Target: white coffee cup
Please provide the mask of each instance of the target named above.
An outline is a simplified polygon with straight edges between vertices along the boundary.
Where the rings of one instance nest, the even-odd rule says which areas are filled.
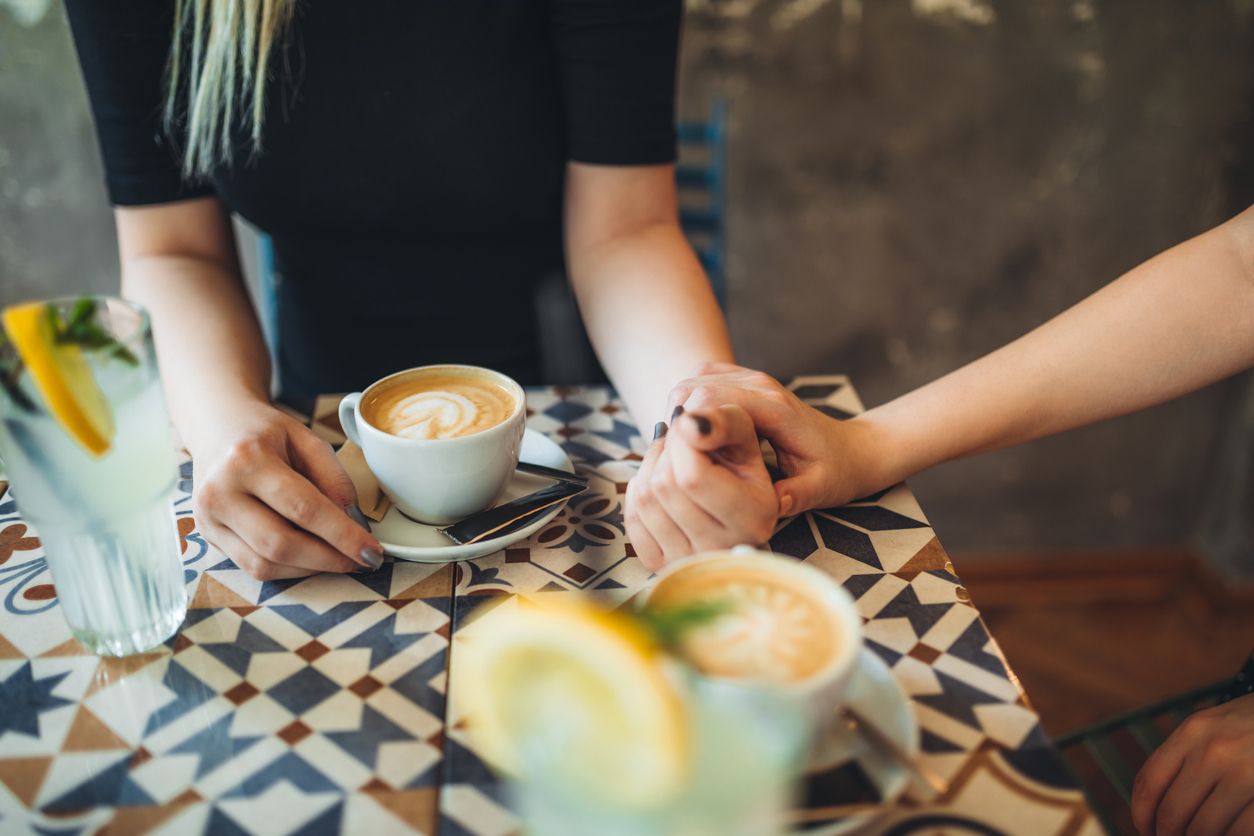
[[[755,550],[747,546],[739,546],[731,550],[704,553],[672,563],[661,571],[641,595],[640,606],[648,606],[660,588],[670,583],[696,577],[693,573],[704,573],[711,578],[709,589],[714,590],[711,594],[692,595],[692,600],[719,600],[718,585],[731,586],[736,572],[742,570],[748,574],[763,572],[779,578],[783,584],[812,602],[824,617],[814,628],[831,632],[832,644],[812,671],[799,678],[769,678],[776,690],[793,697],[808,708],[815,729],[821,735],[836,718],[857,668],[862,646],[861,619],[853,598],[834,578],[822,571],[792,558]],[[729,589],[728,597],[734,600],[738,592]],[[723,677],[746,682],[746,677]],[[706,671],[706,675],[719,678],[719,674]],[[746,613],[746,618],[754,618],[754,613]]]
[[[525,394],[520,384],[498,372],[473,366],[441,365],[409,369],[381,379],[362,392],[346,395],[339,404],[339,419],[345,435],[362,449],[365,459],[384,492],[402,513],[417,521],[435,525],[449,524],[490,507],[499,498],[518,464],[526,417]],[[410,377],[420,386],[423,378],[464,376],[499,386],[514,398],[514,409],[502,422],[470,434],[443,438],[412,438],[393,435],[371,424],[362,414],[362,406],[380,387],[393,386]]]

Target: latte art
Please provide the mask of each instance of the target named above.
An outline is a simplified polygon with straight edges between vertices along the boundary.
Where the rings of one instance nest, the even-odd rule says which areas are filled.
[[[425,440],[455,438],[483,431],[504,422],[515,411],[516,403],[512,395],[490,381],[468,376],[443,375],[438,377],[418,377],[400,380],[371,394],[368,403],[362,403],[363,416],[373,425],[387,433],[408,439]]]
[[[392,433],[402,437],[424,439],[455,437],[475,430],[482,417],[481,410],[472,399],[460,393],[447,391],[430,391],[411,394],[395,404],[386,417]]]
[[[685,571],[679,571],[659,582],[650,599],[650,605],[663,607],[705,602],[718,603],[728,610],[708,623],[690,629],[681,640],[681,653],[700,670],[711,675],[733,678],[758,679],[784,683],[806,679],[821,670],[840,652],[845,640],[838,623],[817,594],[796,580],[771,571],[770,566],[733,559],[724,564],[714,563],[698,564]]]

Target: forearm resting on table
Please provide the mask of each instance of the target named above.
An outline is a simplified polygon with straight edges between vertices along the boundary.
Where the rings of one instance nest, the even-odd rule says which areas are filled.
[[[215,430],[215,419],[207,404],[227,408],[231,403],[269,400],[270,362],[252,306],[237,272],[218,262],[195,256],[149,255],[126,259],[123,263],[123,294],[149,309],[162,370],[163,381],[174,423],[190,449]]]
[[[703,270],[676,223],[659,222],[615,237],[583,252],[570,254],[570,269],[581,312],[596,352],[641,430],[647,434],[655,422],[663,419],[670,386],[694,374],[702,363],[712,361],[730,362],[733,356],[725,322]]]
[[[1157,404],[1199,388],[1254,365],[1254,212],[1253,208],[1234,219],[1151,259],[1024,337],[936,381],[869,412],[859,418],[882,437],[893,481],[941,462],[1034,439]]]

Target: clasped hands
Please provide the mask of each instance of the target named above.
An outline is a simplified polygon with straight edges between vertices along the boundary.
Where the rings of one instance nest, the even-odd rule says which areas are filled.
[[[696,552],[768,541],[779,518],[810,509],[837,505],[883,487],[889,476],[880,465],[878,433],[872,424],[859,420],[837,421],[808,406],[769,375],[730,364],[711,363],[673,389],[670,402],[674,409],[669,426],[662,424],[626,494],[626,530],[640,560],[651,570]],[[763,439],[773,447],[784,478],[773,484],[760,448]]]

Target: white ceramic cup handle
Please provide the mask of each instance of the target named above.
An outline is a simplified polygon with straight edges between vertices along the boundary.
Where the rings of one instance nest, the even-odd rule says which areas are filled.
[[[361,397],[361,392],[355,392],[344,396],[340,402],[338,412],[340,423],[345,436],[360,448],[361,442],[356,421],[356,409]]]

